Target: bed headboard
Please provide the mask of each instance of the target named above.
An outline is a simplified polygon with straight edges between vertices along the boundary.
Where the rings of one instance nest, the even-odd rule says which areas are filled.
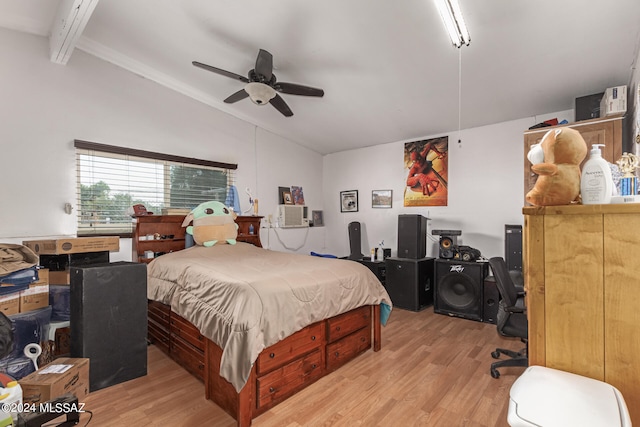
[[[184,215],[149,215],[134,218],[135,227],[132,242],[132,261],[137,262],[150,262],[154,257],[147,257],[146,253],[151,252],[155,254],[181,250],[193,245],[192,237],[185,232],[186,228],[182,226]],[[261,248],[260,231],[261,216],[238,216],[235,221],[238,225],[238,232],[237,241],[249,243]]]

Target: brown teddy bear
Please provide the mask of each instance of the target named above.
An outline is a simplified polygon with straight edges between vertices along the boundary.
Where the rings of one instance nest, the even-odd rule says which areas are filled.
[[[533,205],[544,206],[567,205],[578,201],[580,193],[580,180],[581,176],[580,165],[587,153],[587,146],[582,136],[577,130],[569,128],[560,128],[562,129],[551,130],[546,133],[538,146],[533,146],[528,156],[532,164],[531,170],[539,176],[533,189],[526,194],[526,201]],[[540,149],[543,155],[543,160],[539,157]]]

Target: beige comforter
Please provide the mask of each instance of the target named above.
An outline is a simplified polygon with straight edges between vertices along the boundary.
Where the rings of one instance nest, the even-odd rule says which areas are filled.
[[[391,307],[390,297],[375,275],[364,265],[351,261],[271,251],[245,243],[235,245],[219,244],[212,247],[197,246],[158,257],[148,265],[148,298],[171,305],[171,309],[194,324],[203,334],[223,349],[220,375],[232,383],[239,392],[248,379],[252,365],[262,350],[310,324],[345,312],[364,305],[384,303]]]

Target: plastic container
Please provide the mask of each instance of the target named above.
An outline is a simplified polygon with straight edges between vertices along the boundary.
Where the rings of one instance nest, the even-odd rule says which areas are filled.
[[[6,404],[10,407],[16,408],[22,404],[23,396],[22,389],[17,381],[12,381],[7,384],[5,388],[0,388],[0,397],[5,396],[1,401],[2,404]],[[10,415],[15,424],[18,418],[18,411],[10,411]]]
[[[0,427],[6,427],[13,426],[13,420],[12,416],[9,412],[4,410],[5,407],[4,404],[9,402],[5,400],[9,397],[9,393],[4,393],[0,395]]]
[[[613,181],[609,164],[602,156],[600,148],[603,144],[593,144],[590,152],[590,156],[582,170],[580,187],[581,191],[582,204],[610,204],[613,190]]]

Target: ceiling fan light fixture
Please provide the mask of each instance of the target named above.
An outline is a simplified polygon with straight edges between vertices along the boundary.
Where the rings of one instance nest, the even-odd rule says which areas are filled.
[[[461,11],[458,0],[435,0],[438,10],[448,33],[454,46],[460,48],[463,44],[468,46],[470,43],[470,36],[463,17]]]
[[[271,87],[263,83],[255,82],[250,82],[245,86],[244,90],[248,93],[250,98],[252,102],[258,105],[263,105],[268,104],[271,99],[275,97],[276,91]]]

